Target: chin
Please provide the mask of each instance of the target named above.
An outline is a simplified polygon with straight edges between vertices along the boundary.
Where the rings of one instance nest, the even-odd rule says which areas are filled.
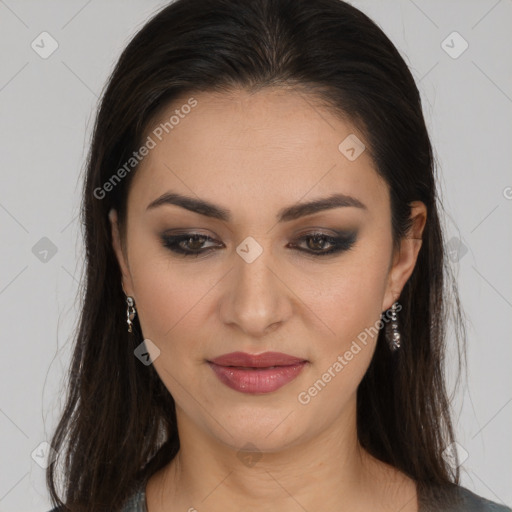
[[[244,450],[266,453],[278,452],[297,443],[303,435],[297,422],[288,421],[289,410],[277,411],[271,414],[253,410],[250,416],[238,416],[232,413],[228,421],[224,421],[220,427],[217,423],[209,426],[215,430],[211,434],[224,444],[237,451]]]

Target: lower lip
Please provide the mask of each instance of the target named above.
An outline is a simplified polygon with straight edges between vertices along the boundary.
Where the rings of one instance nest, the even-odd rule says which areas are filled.
[[[237,391],[244,393],[268,393],[277,390],[297,377],[307,363],[308,362],[304,361],[295,365],[256,369],[252,368],[246,369],[242,369],[239,367],[232,367],[222,366],[209,362],[208,363],[220,381],[229,387]]]

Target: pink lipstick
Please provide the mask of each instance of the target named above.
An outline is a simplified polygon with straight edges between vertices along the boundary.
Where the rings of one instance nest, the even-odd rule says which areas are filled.
[[[219,380],[232,389],[245,393],[266,393],[274,391],[280,388],[297,377],[308,361],[304,359],[277,352],[266,352],[258,355],[241,352],[232,352],[207,361]]]

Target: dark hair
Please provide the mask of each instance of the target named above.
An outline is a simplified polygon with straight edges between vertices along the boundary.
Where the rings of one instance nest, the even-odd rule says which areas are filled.
[[[125,297],[121,285],[121,272],[113,250],[108,212],[116,208],[124,240],[127,193],[137,166],[103,196],[97,194],[142,144],[153,121],[174,99],[203,91],[227,93],[243,88],[251,93],[272,86],[301,92],[351,121],[361,132],[379,173],[390,187],[393,241],[397,244],[410,228],[410,202],[420,200],[429,212],[416,265],[400,296],[402,348],[393,353],[388,349],[381,329],[373,359],[357,391],[357,426],[360,443],[370,454],[408,474],[421,486],[447,486],[459,482],[458,462],[451,466],[441,454],[454,438],[443,368],[447,319],[454,314],[457,342],[464,330],[455,281],[446,262],[432,149],[424,119],[419,91],[402,56],[381,29],[361,11],[340,0],[177,0],[160,11],[135,35],[122,54],[104,90],[95,125],[87,163],[81,217],[85,232],[86,263],[83,300],[68,382],[66,403],[50,445],[59,453],[65,452],[63,502],[58,496],[56,462],[47,468],[47,485],[54,505],[66,505],[72,510],[91,510],[93,506],[114,512],[140,484],[173,459],[180,447],[173,399],[152,366],[142,365],[133,352],[143,339],[137,317],[134,322],[135,337],[127,333]]]

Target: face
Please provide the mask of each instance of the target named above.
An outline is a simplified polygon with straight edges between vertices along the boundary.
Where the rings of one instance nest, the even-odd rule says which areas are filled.
[[[181,108],[190,98],[175,101],[156,121],[148,134],[155,143],[136,171],[128,196],[126,247],[122,251],[115,211],[111,214],[114,248],[122,270],[124,291],[133,297],[144,336],[161,351],[152,364],[176,402],[179,426],[187,426],[236,449],[251,443],[265,453],[306,441],[343,425],[354,413],[356,391],[374,353],[381,313],[393,304],[414,268],[426,213],[422,203],[413,203],[414,233],[402,242],[401,251],[393,253],[388,185],[378,176],[367,150],[357,157],[341,143],[352,133],[364,144],[364,136],[348,123],[298,93],[287,90],[269,89],[251,95],[244,91],[227,94],[201,93],[193,96],[197,104],[193,109]],[[259,363],[267,370],[246,370],[211,364],[212,360],[233,351],[256,355],[266,352],[280,352],[304,362],[270,360]],[[164,201],[148,206],[166,193],[190,197],[187,207]],[[339,195],[330,208],[300,208],[306,204]],[[160,127],[179,109],[182,114],[167,135]],[[205,201],[216,208],[196,208],[194,201]]]

